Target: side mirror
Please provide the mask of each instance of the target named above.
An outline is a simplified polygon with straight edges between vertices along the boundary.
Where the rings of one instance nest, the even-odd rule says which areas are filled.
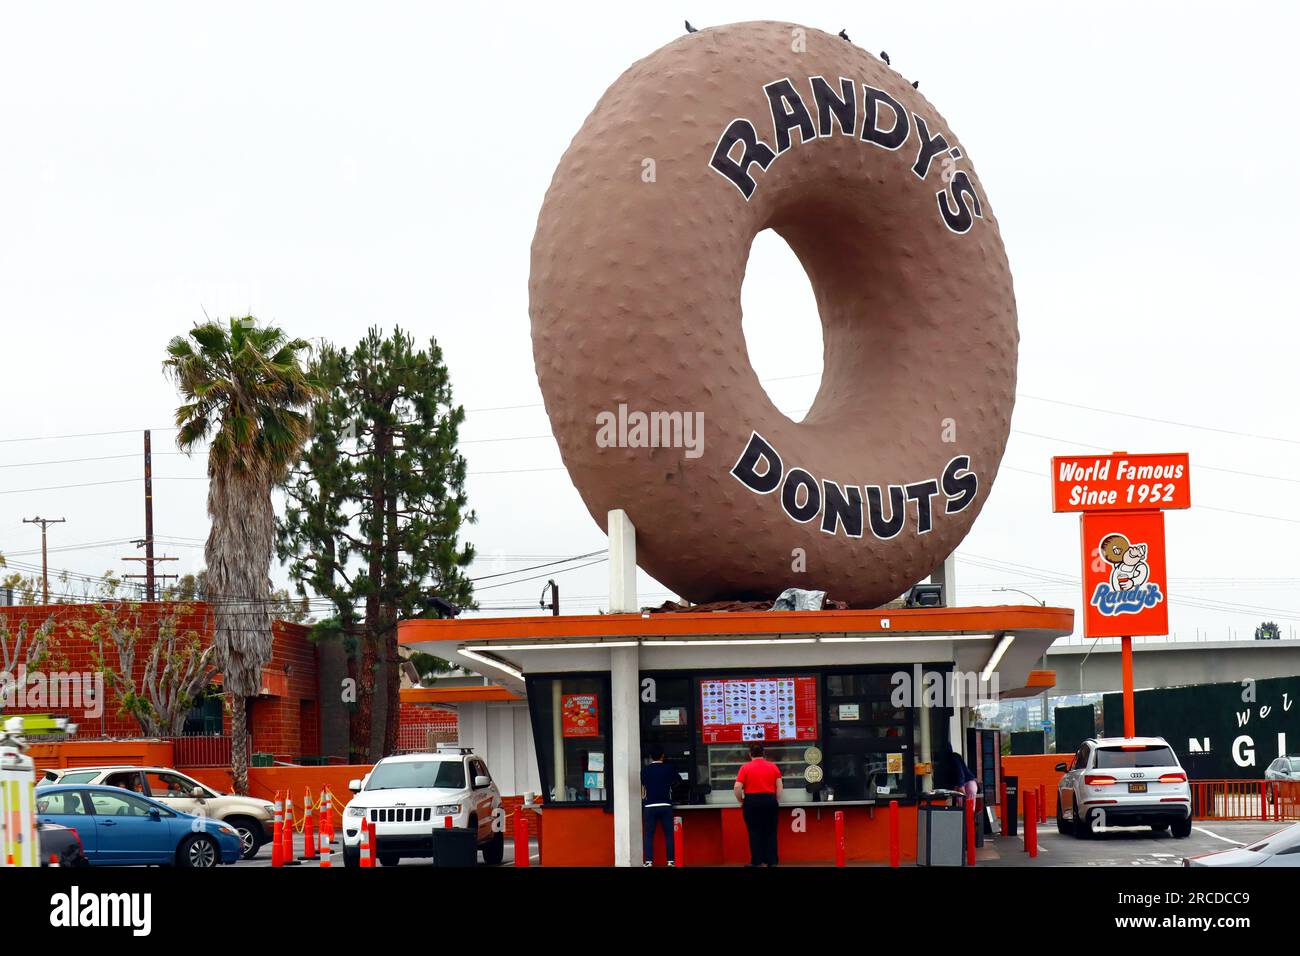
[[[352,793],[356,793],[360,792],[362,784],[361,779],[351,779],[348,784],[348,788]]]
[[[152,819],[156,821],[161,819],[161,813],[158,809],[154,808],[150,808],[148,812],[148,816]]]
[[[1063,773],[1068,772],[1068,767],[1066,763],[1062,762],[1055,765],[1055,771]]]
[[[203,789],[199,786],[196,786],[191,789],[190,794],[191,797],[198,800],[203,800],[205,796]]]
[[[473,785],[475,789],[484,788],[490,786],[490,779],[486,776],[482,775],[478,775],[474,777]]]

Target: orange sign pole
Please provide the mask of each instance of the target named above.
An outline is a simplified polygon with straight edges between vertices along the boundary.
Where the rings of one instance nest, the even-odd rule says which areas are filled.
[[[1127,738],[1136,736],[1135,727],[1133,657],[1132,636],[1121,637],[1123,702],[1124,716],[1124,734]]]

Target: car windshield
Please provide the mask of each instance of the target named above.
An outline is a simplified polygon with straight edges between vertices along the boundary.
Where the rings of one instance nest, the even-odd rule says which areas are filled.
[[[366,791],[406,788],[435,788],[460,789],[465,786],[465,775],[463,762],[459,760],[399,761],[382,763],[375,767],[366,786]]]
[[[1171,767],[1180,766],[1171,748],[1166,745],[1145,745],[1125,748],[1121,746],[1102,747],[1097,750],[1095,767],[1099,769],[1125,769]]]
[[[66,773],[57,781],[61,784],[68,785],[73,784],[86,783],[93,779],[96,775],[98,771],[90,771],[88,772],[74,772]]]
[[[1293,772],[1300,772],[1300,757],[1290,757],[1290,770]]]

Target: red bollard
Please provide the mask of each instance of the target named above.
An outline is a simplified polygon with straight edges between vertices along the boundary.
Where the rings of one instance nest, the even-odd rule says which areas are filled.
[[[684,834],[684,825],[682,816],[674,817],[673,827],[675,850],[675,866],[686,866],[686,858]]]
[[[515,813],[514,836],[514,866],[519,867],[530,867],[530,850],[529,827],[528,819],[523,810],[519,809]]]
[[[900,867],[900,832],[899,805],[897,800],[891,800],[889,804],[888,816],[889,824],[889,858],[891,867]]]
[[[975,801],[969,797],[963,802],[964,813],[966,852],[966,866],[972,866],[976,865],[975,826]]]
[[[846,863],[845,824],[843,811],[837,810],[834,814],[835,836],[835,866],[844,867]]]
[[[1037,825],[1038,819],[1037,796],[1035,790],[1030,790],[1026,795],[1025,829],[1024,842],[1025,849],[1031,858],[1037,857]]]

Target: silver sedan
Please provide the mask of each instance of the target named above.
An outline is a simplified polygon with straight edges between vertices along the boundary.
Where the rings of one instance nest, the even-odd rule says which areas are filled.
[[[1183,859],[1184,867],[1300,867],[1300,824],[1295,824],[1251,845]]]

